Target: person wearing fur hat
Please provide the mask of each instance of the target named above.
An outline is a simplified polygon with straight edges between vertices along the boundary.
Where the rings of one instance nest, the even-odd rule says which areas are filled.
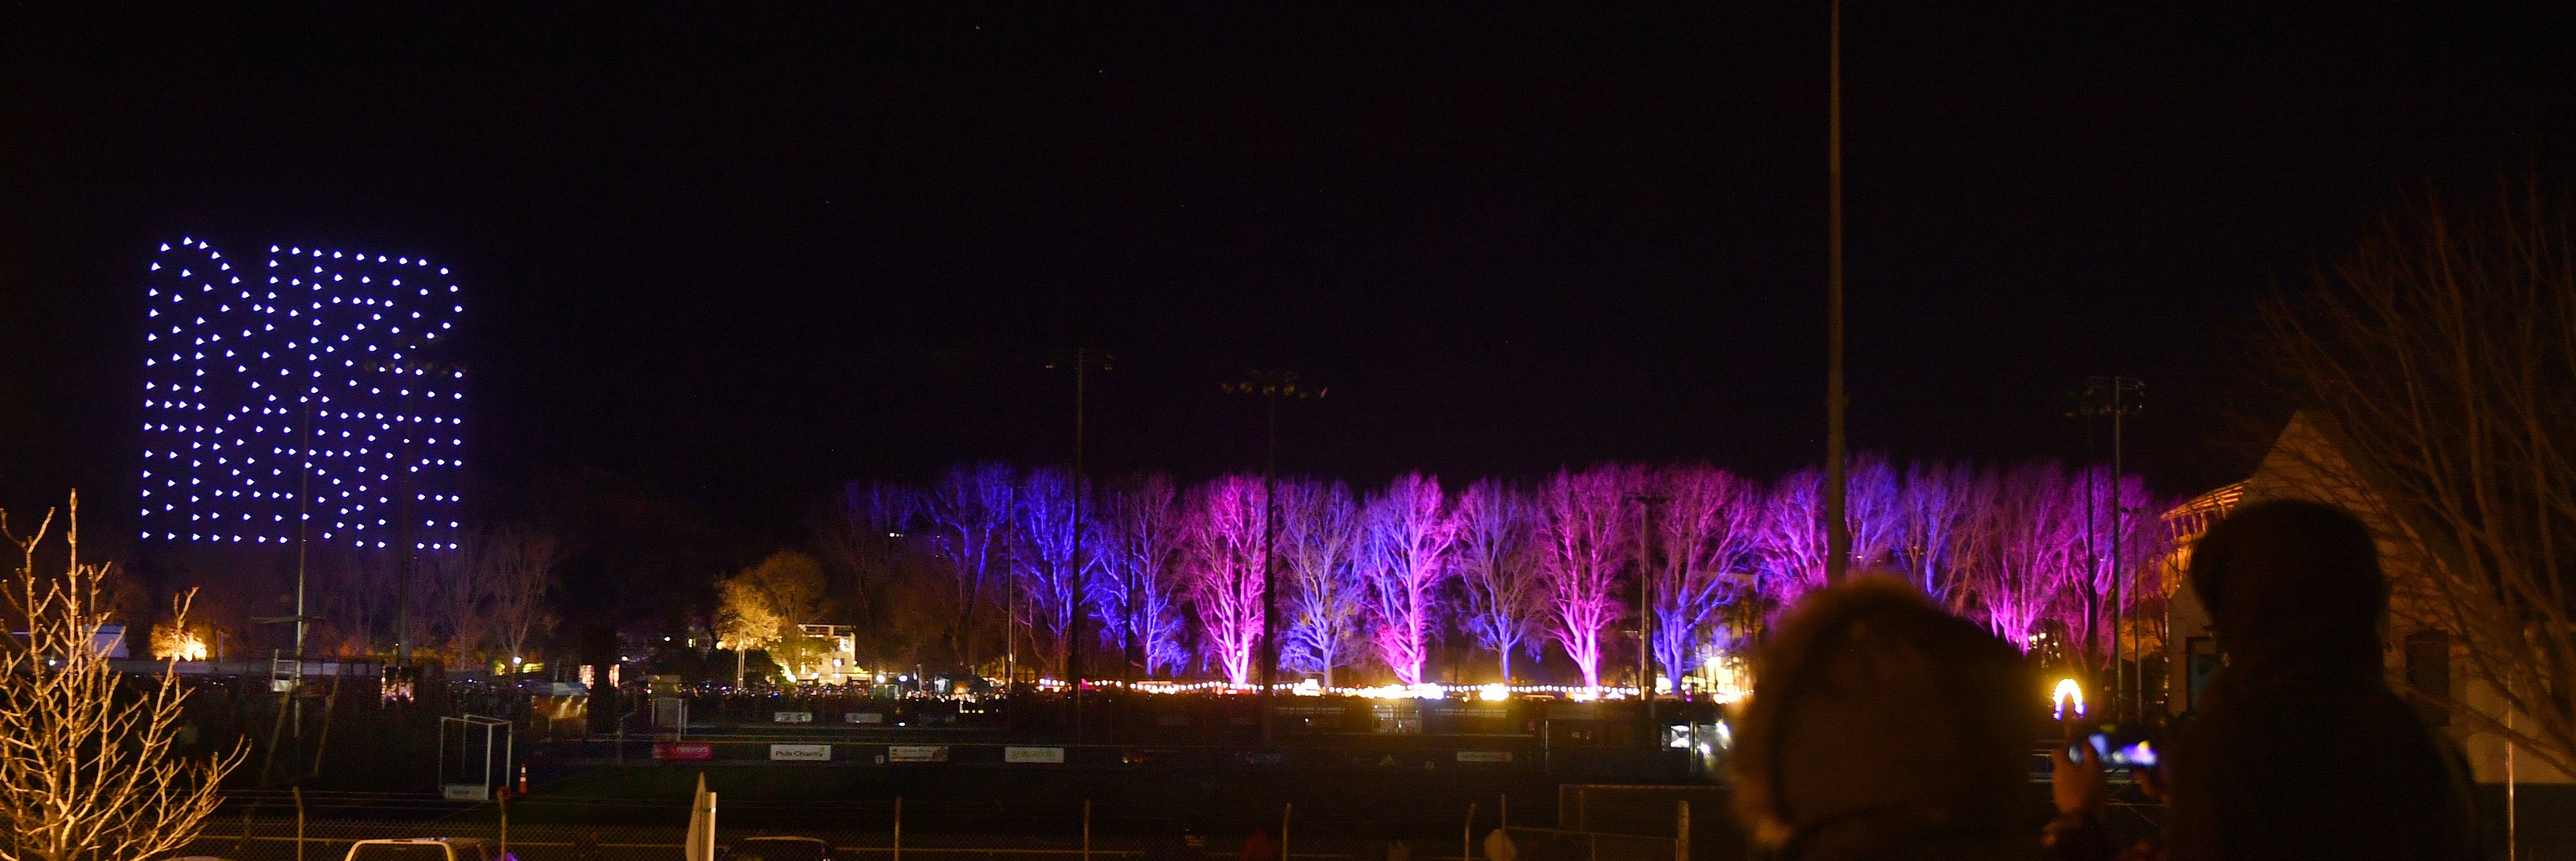
[[[1779,861],[1863,861],[1867,859],[2023,859],[2037,852],[2027,760],[2041,729],[2036,676],[2019,651],[1979,626],[1941,611],[1899,578],[1867,576],[1812,594],[1797,605],[1760,655],[1756,685],[1740,719],[1733,761],[1738,814]]]

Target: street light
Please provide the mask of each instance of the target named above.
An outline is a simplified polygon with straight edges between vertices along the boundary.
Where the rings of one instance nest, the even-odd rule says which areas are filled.
[[[2125,719],[2127,707],[2137,707],[2143,715],[2143,673],[2122,667],[2122,639],[2120,625],[2127,620],[2126,586],[2122,570],[2121,543],[2124,518],[2122,491],[2125,416],[2143,409],[2143,381],[2114,375],[2090,377],[2075,409],[2082,416],[2109,416],[2112,424],[2112,456],[2109,495],[2109,563],[2111,571],[2111,638],[2109,654],[2113,672],[2113,720]],[[2133,683],[2137,688],[2133,698],[2129,689]]]
[[[1072,365],[1075,385],[1073,504],[1070,565],[1073,569],[1072,609],[1064,675],[1071,682],[1075,716],[1075,741],[1080,742],[1084,735],[1084,694],[1083,603],[1088,590],[1081,552],[1083,502],[1087,496],[1084,459],[1086,373],[1096,366],[1101,371],[1112,370],[1113,357],[1104,351],[1088,347],[1077,347],[1064,358]],[[1051,361],[1044,366],[1055,370],[1061,362]],[[1130,625],[1132,630],[1132,602]],[[1132,632],[1129,637],[1132,650]]]

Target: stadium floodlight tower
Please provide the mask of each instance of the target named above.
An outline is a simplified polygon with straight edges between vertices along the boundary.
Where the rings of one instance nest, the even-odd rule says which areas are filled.
[[[296,672],[299,677],[308,617],[303,597],[304,559],[310,542],[391,553],[405,567],[418,553],[455,550],[460,545],[463,369],[425,361],[430,350],[451,339],[464,307],[449,270],[421,258],[295,246],[270,246],[263,266],[228,257],[204,239],[185,237],[161,246],[148,268],[143,418],[142,527],[145,540],[295,548],[298,560]]]

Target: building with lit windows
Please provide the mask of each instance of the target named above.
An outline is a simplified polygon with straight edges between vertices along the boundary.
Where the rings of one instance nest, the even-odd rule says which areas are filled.
[[[161,246],[148,266],[141,501],[143,537],[149,541],[279,546],[305,542],[360,548],[454,549],[460,540],[464,369],[434,360],[463,312],[460,290],[448,270],[425,259],[336,249],[271,246],[265,255],[229,256],[205,240],[183,238]]]

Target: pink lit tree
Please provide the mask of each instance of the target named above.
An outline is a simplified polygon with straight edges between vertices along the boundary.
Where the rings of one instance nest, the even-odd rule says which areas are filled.
[[[1765,513],[1763,489],[1707,464],[1667,468],[1655,474],[1655,490],[1667,499],[1654,525],[1657,555],[1647,570],[1654,584],[1650,604],[1655,614],[1654,656],[1667,678],[1678,679],[1689,670],[1693,651],[1708,640],[1717,611],[1740,600],[1753,590]]]
[[[2071,572],[2067,569],[2069,523],[2080,523],[2080,517],[2067,516],[2063,469],[2053,464],[2019,466],[1980,477],[1970,502],[1975,512],[1965,523],[1973,538],[1971,557],[1964,560],[1964,583],[1972,593],[1973,613],[1997,635],[2028,652],[2043,621],[2066,588]]]
[[[1186,539],[1184,578],[1200,624],[1204,658],[1234,685],[1252,685],[1256,671],[1254,653],[1264,626],[1263,592],[1265,493],[1260,478],[1225,475],[1192,492]]]
[[[1432,640],[1438,635],[1438,598],[1441,586],[1450,575],[1456,528],[1437,479],[1413,472],[1397,479],[1382,493],[1372,495],[1365,507],[1363,548],[1358,568],[1370,611],[1377,654],[1403,685],[1420,684]]]
[[[1628,555],[1624,469],[1606,464],[1578,473],[1562,470],[1548,480],[1539,494],[1538,555],[1546,603],[1550,613],[1548,631],[1579,668],[1587,687],[1599,687],[1603,634],[1622,617],[1618,576]]]
[[[1547,606],[1534,552],[1535,509],[1524,495],[1497,479],[1484,479],[1471,484],[1459,497],[1454,516],[1457,525],[1456,570],[1463,589],[1463,626],[1481,647],[1497,653],[1501,682],[1513,682],[1513,651],[1525,648],[1535,660]]]
[[[1277,489],[1280,496],[1279,554],[1284,584],[1281,655],[1282,665],[1295,671],[1320,673],[1322,686],[1331,687],[1336,683],[1335,670],[1350,663],[1361,646],[1367,605],[1366,588],[1359,579],[1362,532],[1360,511],[1347,488],[1339,482],[1280,479]]]

